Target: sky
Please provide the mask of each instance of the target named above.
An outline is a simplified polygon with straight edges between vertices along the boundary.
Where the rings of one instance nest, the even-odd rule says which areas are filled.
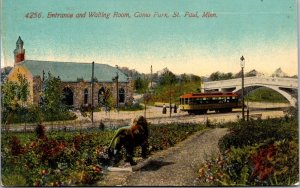
[[[177,74],[190,73],[202,76],[218,71],[235,73],[240,71],[240,56],[245,56],[245,71],[256,70],[264,73],[271,74],[279,67],[290,76],[298,74],[297,21],[297,0],[150,0],[42,0],[1,0],[1,42],[2,48],[1,67],[14,65],[13,51],[16,46],[17,38],[21,36],[26,51],[25,58],[32,60],[75,62],[91,62],[107,64],[114,66],[125,67],[149,74],[151,64],[154,72],[166,68]],[[111,13],[110,18],[89,18],[89,12],[100,12]],[[48,18],[49,12],[61,14],[73,14],[73,18]],[[25,18],[26,14],[33,12],[41,13],[41,18]],[[115,12],[130,14],[130,18],[112,17]],[[151,17],[134,17],[137,12],[152,14]],[[159,17],[154,17],[155,12],[168,14],[169,18]],[[217,17],[202,18],[203,12],[209,12]],[[185,16],[186,12],[194,13],[198,12],[198,18]],[[181,17],[172,18],[173,12],[178,12]],[[76,18],[77,13],[87,14],[82,18]]]

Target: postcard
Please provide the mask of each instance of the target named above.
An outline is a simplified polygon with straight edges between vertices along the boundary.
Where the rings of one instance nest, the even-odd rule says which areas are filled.
[[[298,0],[254,0],[250,1],[230,0],[151,0],[74,1],[70,0],[1,0],[1,186],[8,186],[201,186],[287,186],[299,184],[298,85]]]

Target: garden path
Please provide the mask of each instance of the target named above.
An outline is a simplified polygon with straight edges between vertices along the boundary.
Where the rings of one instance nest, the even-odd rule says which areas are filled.
[[[217,155],[219,151],[218,144],[219,139],[229,132],[227,128],[216,128],[215,129],[211,129],[201,132],[196,133],[177,145],[166,150],[154,153],[145,165],[138,170],[131,172],[109,172],[101,185],[112,186],[118,185],[129,186],[196,186],[199,167],[205,160],[210,158],[213,155]]]

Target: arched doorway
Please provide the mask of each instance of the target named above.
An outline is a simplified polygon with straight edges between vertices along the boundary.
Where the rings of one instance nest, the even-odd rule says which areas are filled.
[[[119,91],[119,103],[124,103],[125,101],[125,90],[122,88],[120,88]]]
[[[88,94],[88,89],[85,89],[84,92],[84,104],[88,104],[88,98],[89,92]]]
[[[98,105],[100,106],[104,106],[105,104],[105,88],[103,87],[101,87],[98,93]]]
[[[62,103],[68,106],[73,106],[74,103],[73,98],[73,91],[68,87],[67,87],[63,89],[63,96]]]

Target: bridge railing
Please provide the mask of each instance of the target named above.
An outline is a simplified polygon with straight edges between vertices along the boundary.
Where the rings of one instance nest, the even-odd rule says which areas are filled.
[[[270,77],[245,77],[245,85],[270,85],[282,87],[294,88],[298,88],[298,79],[296,78],[290,78]],[[224,80],[216,81],[204,82],[204,89],[214,89],[227,87],[227,88],[231,87],[235,87],[239,85],[241,85],[241,78],[237,78],[235,79]]]

